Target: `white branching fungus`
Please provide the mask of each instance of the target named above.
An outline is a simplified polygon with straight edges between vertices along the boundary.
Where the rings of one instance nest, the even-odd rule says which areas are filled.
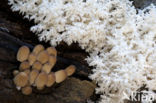
[[[56,46],[60,41],[64,41],[69,45],[74,42],[78,42],[81,48],[86,50],[91,55],[86,59],[90,66],[94,66],[93,73],[89,77],[94,80],[98,83],[99,87],[96,88],[96,92],[101,94],[101,99],[98,103],[123,103],[124,98],[124,94],[130,96],[132,92],[137,90],[144,85],[151,90],[156,90],[156,25],[156,7],[152,5],[144,9],[137,12],[135,8],[129,0],[9,0],[9,4],[12,5],[12,11],[19,11],[23,14],[25,14],[25,18],[32,20],[37,24],[31,27],[31,31],[36,33],[41,41],[50,41],[51,45]]]

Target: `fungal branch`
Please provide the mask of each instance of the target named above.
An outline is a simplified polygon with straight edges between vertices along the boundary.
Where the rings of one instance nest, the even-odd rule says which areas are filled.
[[[27,46],[23,46],[19,48],[17,55],[17,60],[21,63],[19,67],[19,70],[14,70],[13,72],[14,78],[14,82],[18,90],[21,90],[24,95],[30,95],[32,92],[32,87],[36,87],[39,90],[41,90],[45,88],[46,87],[51,87],[56,81],[56,83],[60,83],[64,81],[67,77],[72,75],[75,72],[76,68],[74,65],[71,65],[64,69],[53,72],[51,71],[55,64],[56,64],[57,52],[55,48],[53,47],[49,47],[45,49],[44,46],[39,44],[33,48],[32,53],[30,50]]]

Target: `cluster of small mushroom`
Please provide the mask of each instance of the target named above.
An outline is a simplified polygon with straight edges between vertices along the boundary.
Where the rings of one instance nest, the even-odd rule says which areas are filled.
[[[56,60],[57,52],[55,48],[51,47],[48,47],[46,50],[42,45],[38,44],[40,45],[35,46],[32,52],[30,52],[30,49],[26,46],[22,46],[18,51],[17,56],[17,60],[21,62],[20,67],[19,65],[19,70],[14,70],[13,72],[14,78],[14,82],[18,90],[22,89],[21,90],[23,94],[28,95],[32,93],[32,86],[36,87],[39,91],[40,90],[44,89],[45,85],[47,87],[51,87],[55,82],[58,83],[62,82],[63,81],[69,76],[70,76],[74,73],[76,68],[75,67],[74,65],[71,65],[64,69],[65,70],[60,70],[55,72],[51,72],[51,70],[54,66],[56,64]]]

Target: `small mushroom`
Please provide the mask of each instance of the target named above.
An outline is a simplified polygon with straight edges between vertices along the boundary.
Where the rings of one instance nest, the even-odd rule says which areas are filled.
[[[30,95],[32,92],[32,88],[29,86],[24,87],[22,89],[22,93],[25,95]]]
[[[65,70],[60,70],[56,72],[55,73],[56,83],[59,83],[63,81],[67,78],[67,72],[66,74]]]
[[[28,75],[26,73],[22,72],[21,72],[17,74],[14,79],[14,82],[17,87],[25,87],[23,86],[27,85],[28,81]]]
[[[15,76],[20,72],[18,70],[14,70],[13,73],[14,77]]]
[[[28,75],[30,74],[30,69],[29,69],[22,71]]]
[[[28,58],[29,64],[32,65],[34,65],[32,64],[36,61],[36,57],[35,53],[30,53],[29,57]]]
[[[29,77],[29,81],[31,86],[33,83],[34,83],[39,73],[39,71],[34,69],[34,70],[31,71]]]
[[[23,71],[30,68],[30,66],[29,62],[25,61],[21,63],[19,67],[20,71]]]
[[[48,61],[49,57],[48,52],[46,51],[42,51],[38,54],[37,59],[41,64],[47,63],[46,62]]]
[[[76,69],[77,68],[73,65],[68,66],[65,70],[60,70],[54,73],[50,71],[54,66],[56,63],[57,56],[57,52],[55,48],[53,47],[49,47],[45,50],[44,46],[40,44],[36,46],[35,46],[31,54],[30,51],[28,47],[26,46],[22,46],[19,50],[17,54],[17,60],[21,62],[22,62],[19,67],[20,71],[23,71],[21,72],[17,71],[19,70],[14,70],[13,73],[15,77],[14,78],[14,82],[17,88],[20,89],[22,88],[22,92],[24,95],[28,95],[32,93],[32,87],[30,86],[36,86],[38,90],[40,90],[44,89],[45,86],[50,87],[56,82],[56,83],[60,83],[64,81],[66,78],[74,73]],[[31,69],[31,65],[32,67],[32,72]]]
[[[42,67],[42,64],[40,62],[36,61],[32,66],[32,69],[35,69],[40,71]]]
[[[27,46],[23,46],[19,48],[17,55],[17,60],[21,62],[22,62],[28,59],[28,58],[30,51],[28,47]]]
[[[40,45],[36,45],[33,50],[33,53],[37,55],[42,51],[44,50],[44,49],[43,45],[39,44]]]
[[[46,49],[49,55],[52,55],[56,57],[57,56],[57,52],[55,48],[53,47],[49,47]]]
[[[51,64],[47,63],[43,65],[42,70],[43,71],[48,74],[48,72],[49,74],[52,68]]]
[[[48,76],[48,79],[46,85],[47,87],[51,87],[55,82],[55,75],[52,71]]]
[[[74,65],[69,65],[71,66],[68,66],[65,70],[68,76],[70,76],[75,72],[76,68]]]
[[[52,68],[53,68],[53,67],[56,63],[56,57],[52,56],[49,56],[49,61],[47,61],[51,64]]]
[[[38,76],[35,81],[35,84],[38,90],[39,90],[43,89],[47,82],[48,76],[45,72],[41,72]]]

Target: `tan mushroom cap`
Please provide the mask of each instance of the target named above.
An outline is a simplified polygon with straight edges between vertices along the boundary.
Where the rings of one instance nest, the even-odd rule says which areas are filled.
[[[29,69],[22,71],[28,75],[30,74],[30,69]]]
[[[36,61],[32,66],[32,69],[35,69],[40,71],[42,67],[42,64],[40,62]]]
[[[28,58],[29,64],[32,65],[33,65],[33,64],[36,60],[37,57],[35,53],[30,53],[29,57]]]
[[[22,93],[25,95],[30,95],[32,92],[32,88],[29,86],[24,87],[22,89]]]
[[[65,70],[68,76],[70,76],[75,72],[76,68],[74,65],[69,65],[71,66],[68,66]]]
[[[42,51],[44,50],[44,46],[40,44],[38,45],[36,45],[33,50],[33,53],[37,55]]]
[[[34,69],[34,70],[31,71],[29,77],[29,82],[31,86],[35,81],[39,73],[39,71]]]
[[[46,63],[49,59],[49,55],[47,51],[42,51],[38,54],[37,59],[37,60],[42,64]]]
[[[55,75],[52,71],[49,75],[48,73],[48,80],[46,84],[47,87],[51,87],[55,82]]]
[[[15,85],[19,87],[25,87],[23,86],[27,85],[28,81],[28,75],[26,73],[22,72],[21,72],[15,76],[14,81]]]
[[[53,47],[49,47],[45,50],[47,50],[48,54],[52,55],[56,57],[57,55],[57,50]]]
[[[60,70],[56,72],[55,73],[56,83],[59,83],[63,81],[67,78],[67,72],[66,74],[65,70]]]
[[[42,70],[43,71],[48,74],[49,73],[50,73],[52,68],[51,64],[47,63],[43,65]]]
[[[14,70],[13,73],[14,77],[15,76],[20,72],[18,70]]]
[[[28,61],[25,61],[21,63],[19,67],[20,71],[23,71],[30,68],[30,65]]]
[[[38,76],[35,81],[35,84],[38,90],[39,88],[39,90],[43,89],[47,82],[48,76],[45,72],[41,72]]]
[[[53,68],[56,63],[56,57],[54,56],[49,56],[49,61],[47,61],[51,64],[52,68]]]
[[[27,46],[23,46],[19,48],[17,55],[17,60],[21,62],[22,62],[28,59],[28,58],[30,51],[28,47]]]

